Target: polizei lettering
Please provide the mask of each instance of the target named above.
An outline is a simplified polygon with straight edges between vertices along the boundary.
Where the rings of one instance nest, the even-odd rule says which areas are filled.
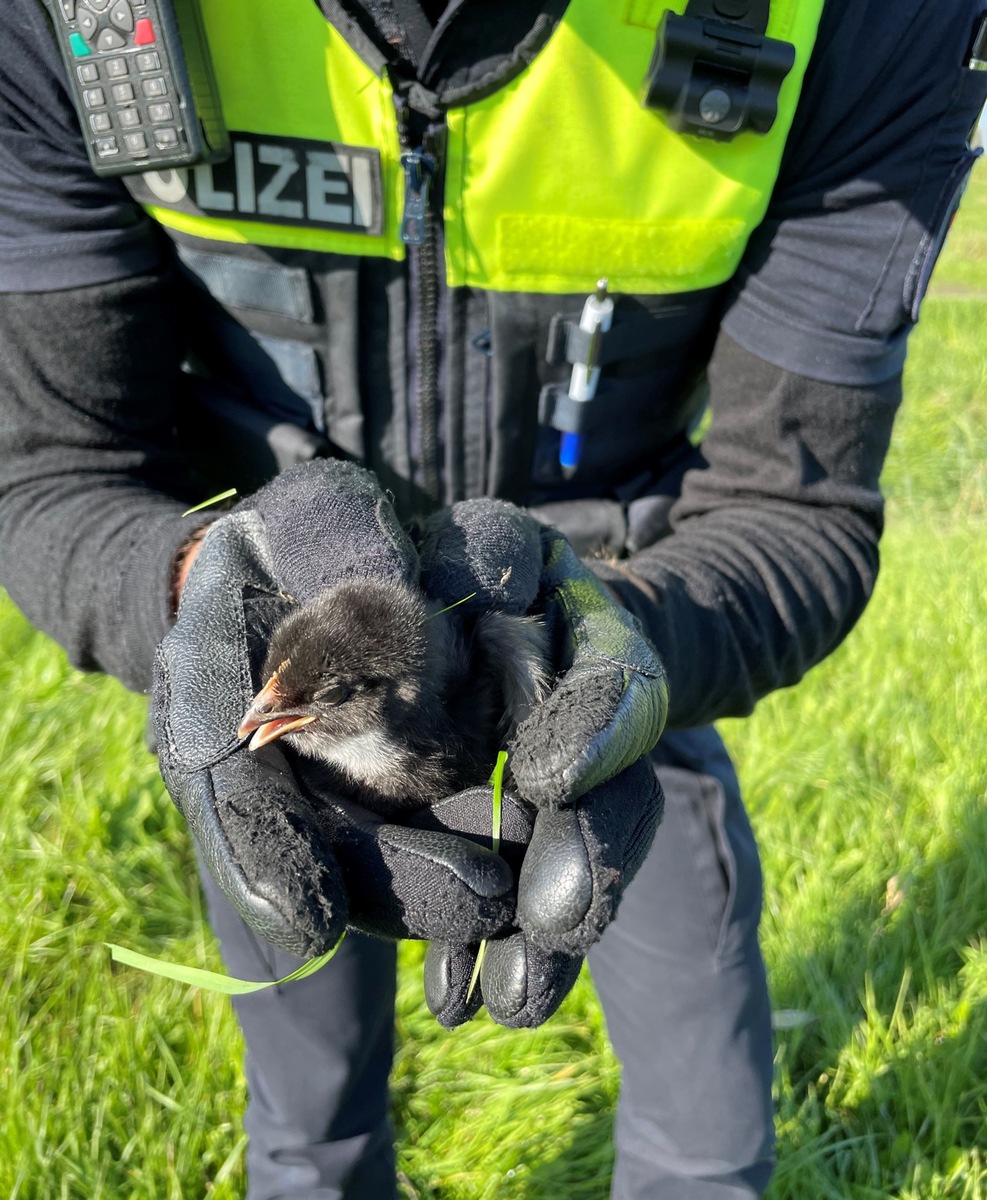
[[[128,181],[133,194],[140,203],[165,206],[183,212],[257,222],[295,225],[380,235],[383,226],[380,154],[375,149],[292,138],[276,138],[239,132],[231,134],[232,154],[222,163],[197,165],[189,169],[145,173]]]

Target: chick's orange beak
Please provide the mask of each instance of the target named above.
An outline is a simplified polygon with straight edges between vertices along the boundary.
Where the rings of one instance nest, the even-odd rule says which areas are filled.
[[[284,711],[282,707],[284,699],[279,686],[279,668],[272,675],[261,690],[254,698],[237,731],[238,738],[243,738],[253,733],[248,749],[256,750],[290,732],[307,726],[316,719],[315,714]]]

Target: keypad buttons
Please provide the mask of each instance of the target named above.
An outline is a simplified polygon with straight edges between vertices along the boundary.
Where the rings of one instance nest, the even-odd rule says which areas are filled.
[[[127,44],[127,40],[122,33],[115,29],[107,27],[100,32],[96,42],[96,49],[103,52],[111,50],[124,48]]]
[[[127,0],[118,0],[110,10],[109,17],[112,24],[119,29],[128,32],[134,31],[135,21],[133,11]]]
[[[90,162],[98,175],[114,176],[189,163],[200,150],[200,133],[195,118],[186,115],[185,76],[181,66],[181,48],[168,40],[177,34],[167,21],[167,4],[161,16],[150,0],[43,0],[52,18]],[[10,0],[0,0],[1,13]],[[181,4],[195,4],[197,0],[181,0]]]
[[[85,10],[80,10],[78,16],[78,24],[79,30],[87,42],[92,40],[96,35],[98,28],[98,19],[93,13]]]

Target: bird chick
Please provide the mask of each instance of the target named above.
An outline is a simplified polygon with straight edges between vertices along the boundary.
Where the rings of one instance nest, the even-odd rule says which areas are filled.
[[[352,580],[336,586],[285,617],[272,633],[262,673],[264,685],[254,698],[237,732],[255,750],[280,738],[293,749],[328,766],[339,791],[386,816],[419,808],[488,778],[497,756],[532,706],[547,695],[550,683],[547,633],[540,619],[494,612],[472,617],[427,601],[419,591],[390,581]]]

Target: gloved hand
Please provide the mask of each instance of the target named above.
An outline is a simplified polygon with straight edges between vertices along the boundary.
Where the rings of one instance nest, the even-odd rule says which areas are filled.
[[[210,527],[183,590],[177,622],[158,648],[152,696],[152,716],[162,775],[198,846],[200,855],[230,901],[252,928],[284,951],[306,958],[329,949],[348,925],[382,936],[476,941],[508,926],[514,910],[514,883],[505,861],[474,842],[442,831],[396,825],[327,793],[318,765],[294,758],[292,764],[275,744],[251,752],[237,737],[237,727],[258,685],[267,639],[289,607],[348,577],[361,576],[416,582],[418,556],[372,474],[349,463],[319,459],[286,472]]]
[[[452,1026],[472,1017],[482,998],[495,1021],[512,1026],[538,1025],[554,1012],[576,979],[584,953],[601,935],[615,914],[623,891],[644,859],[662,815],[663,795],[646,755],[660,736],[667,710],[667,683],[662,665],[633,617],[617,604],[558,532],[540,525],[522,510],[499,501],[481,500],[458,504],[428,520],[421,534],[422,585],[428,594],[449,604],[470,596],[464,606],[480,612],[492,607],[511,612],[542,611],[551,633],[559,680],[551,694],[518,729],[510,763],[519,795],[535,806],[533,828],[520,870],[516,932],[488,942],[477,992],[466,999],[477,947],[448,940],[431,946],[426,961],[426,997],[441,1023]],[[477,789],[479,808],[490,807],[489,790]]]

